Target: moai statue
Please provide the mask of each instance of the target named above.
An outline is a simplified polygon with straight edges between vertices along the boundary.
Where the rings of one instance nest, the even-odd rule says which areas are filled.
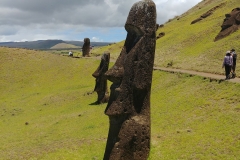
[[[226,18],[224,20],[222,25],[221,26],[222,29],[221,30],[217,36],[215,37],[215,41],[216,41],[225,37],[236,31],[240,28],[240,9],[239,7],[234,9],[233,9],[231,13],[230,14],[226,14],[225,16]]]
[[[91,75],[96,78],[96,82],[94,90],[95,91],[97,92],[98,96],[96,103],[99,104],[108,102],[109,97],[107,85],[107,79],[105,75],[104,75],[108,70],[110,58],[110,53],[108,52],[106,52],[102,55],[100,64],[96,71]]]
[[[82,47],[82,56],[85,57],[89,57],[90,55],[89,56],[90,52],[90,47],[91,49],[90,43],[90,39],[88,38],[84,38],[84,43]]]
[[[109,80],[113,82],[110,88],[111,90],[110,97],[105,112],[109,117],[110,124],[106,148],[103,160],[146,160],[148,157],[150,149],[150,97],[152,78],[155,51],[156,37],[156,6],[152,0],[142,0],[133,5],[129,13],[125,26],[127,33],[125,43],[119,56],[116,62],[111,69],[108,70],[105,74]]]

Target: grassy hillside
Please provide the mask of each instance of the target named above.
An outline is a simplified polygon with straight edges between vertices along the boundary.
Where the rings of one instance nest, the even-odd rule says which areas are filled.
[[[172,67],[192,70],[201,71],[212,73],[223,74],[224,71],[221,67],[223,59],[227,50],[235,48],[236,52],[240,54],[240,43],[239,39],[240,34],[240,30],[221,40],[214,42],[214,39],[217,35],[221,29],[221,25],[225,17],[225,14],[230,13],[234,8],[239,7],[239,0],[204,0],[194,7],[185,13],[165,23],[163,28],[158,28],[157,35],[162,32],[164,32],[165,36],[157,40],[155,60],[155,66],[162,66],[166,67],[169,62],[172,62]],[[125,43],[121,42],[114,45],[103,47],[98,50],[93,51],[101,53],[105,50],[109,50],[112,57],[118,58],[117,57],[121,50],[121,46]],[[200,17],[200,16],[221,3],[224,5],[215,10],[212,15],[208,17],[197,23],[191,25],[192,21]],[[240,67],[237,67],[236,72],[240,74]],[[240,63],[239,58],[236,63]]]
[[[99,64],[98,60],[91,59],[73,58],[38,51],[18,49],[0,48],[0,66],[1,70],[0,81],[0,159],[4,160],[9,159],[69,159],[98,160],[102,159],[104,152],[108,130],[108,117],[103,114],[106,104],[100,105],[90,105],[97,100],[97,93],[92,93],[94,86],[95,80],[91,75],[95,70]],[[237,159],[240,155],[239,151],[240,147],[240,127],[239,129],[240,113],[240,84],[225,82],[220,83],[216,82],[211,82],[207,79],[195,76],[194,77],[183,74],[173,74],[165,72],[154,71],[153,78],[151,102],[151,147],[150,160],[189,159]]]
[[[61,43],[57,44],[50,48],[51,49],[64,49],[71,48],[69,49],[76,48],[80,48],[80,47],[70,44],[64,43]]]
[[[95,155],[100,157],[103,153],[97,151],[104,150],[105,138],[108,129],[107,125],[102,125],[107,123],[108,119],[103,113],[103,108],[99,106],[88,105],[96,101],[96,94],[88,94],[93,91],[95,81],[89,73],[93,72],[99,62],[97,61],[87,61],[82,59],[78,59],[28,50],[0,48],[0,66],[1,70],[0,81],[0,117],[0,129],[1,140],[0,151],[0,159],[25,159],[34,158],[53,159],[49,157],[60,157],[62,156],[71,159],[76,156],[79,160],[89,156]],[[91,151],[88,144],[93,144],[91,147],[96,151]],[[102,132],[97,131],[99,127],[102,127]],[[84,155],[86,152],[91,153],[90,155]],[[70,153],[75,151],[75,154]]]

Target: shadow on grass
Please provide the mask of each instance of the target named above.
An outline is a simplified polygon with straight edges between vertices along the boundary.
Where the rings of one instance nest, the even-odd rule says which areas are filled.
[[[95,102],[88,104],[90,105],[99,105],[101,104],[97,101]]]

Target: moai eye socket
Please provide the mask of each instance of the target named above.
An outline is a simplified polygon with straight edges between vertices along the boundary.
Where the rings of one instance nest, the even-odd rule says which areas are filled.
[[[143,36],[144,32],[139,28],[135,26],[131,25],[125,25],[125,28],[127,32],[135,35],[139,37],[142,36]]]

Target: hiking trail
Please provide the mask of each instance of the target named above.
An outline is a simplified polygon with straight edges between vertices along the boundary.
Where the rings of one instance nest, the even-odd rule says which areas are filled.
[[[225,75],[221,75],[210,73],[201,72],[190,70],[178,69],[162,67],[153,67],[154,70],[158,70],[168,72],[180,73],[184,73],[192,75],[195,75],[208,78],[214,80],[219,80],[219,82],[223,81],[227,81],[235,83],[240,83],[240,78],[236,77],[232,79],[226,80],[225,79]],[[94,59],[99,59],[100,61],[101,57],[102,56],[97,56],[99,57],[81,57],[79,58]],[[110,59],[110,62],[114,62],[117,60],[113,59]]]

